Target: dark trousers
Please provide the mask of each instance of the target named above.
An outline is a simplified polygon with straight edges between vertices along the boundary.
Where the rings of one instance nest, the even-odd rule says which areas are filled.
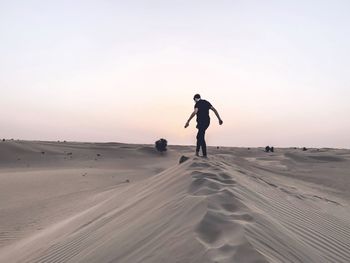
[[[203,156],[207,156],[207,152],[205,138],[205,134],[206,130],[209,126],[209,124],[201,125],[198,124],[197,126],[198,132],[196,137],[197,139],[196,152],[198,153],[200,150],[201,147],[202,149]]]

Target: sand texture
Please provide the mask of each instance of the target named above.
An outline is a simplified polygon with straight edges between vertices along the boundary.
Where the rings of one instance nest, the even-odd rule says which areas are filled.
[[[350,150],[332,149],[311,149],[307,151],[291,148],[275,149],[275,153],[265,153],[262,148],[248,148],[208,147],[209,159],[192,156],[195,148],[187,146],[170,146],[165,154],[157,153],[152,145],[142,145],[110,143],[41,142],[37,141],[0,141],[0,262],[42,262],[147,263],[266,262],[350,262]],[[182,154],[190,158],[179,164]]]

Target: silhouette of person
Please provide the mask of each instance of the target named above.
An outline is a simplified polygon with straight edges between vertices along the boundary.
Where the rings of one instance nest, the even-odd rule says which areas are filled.
[[[211,105],[211,103],[205,100],[202,100],[200,95],[196,94],[193,99],[194,99],[195,103],[194,110],[190,116],[184,127],[186,128],[188,127],[191,120],[196,114],[198,116],[196,117],[197,123],[196,129],[197,127],[198,131],[196,138],[197,138],[196,151],[196,156],[200,156],[199,155],[200,148],[202,148],[203,157],[207,157],[207,152],[205,138],[205,133],[210,124],[209,109],[213,110],[219,121],[219,124],[222,125],[223,123],[222,119],[220,118],[219,114],[215,108]]]

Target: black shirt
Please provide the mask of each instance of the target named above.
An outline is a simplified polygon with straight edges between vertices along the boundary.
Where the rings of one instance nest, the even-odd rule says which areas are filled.
[[[202,124],[209,124],[210,119],[209,114],[209,110],[212,106],[209,101],[204,100],[200,100],[195,104],[194,108],[198,108],[197,117],[197,123]]]

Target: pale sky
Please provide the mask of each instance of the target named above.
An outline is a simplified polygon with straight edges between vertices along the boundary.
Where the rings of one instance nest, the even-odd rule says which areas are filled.
[[[195,144],[195,118],[187,129],[183,127],[193,109],[193,94],[199,93],[217,108],[225,124],[219,127],[215,114],[211,111],[211,125],[207,131],[207,144],[231,146],[262,146],[271,145],[283,147],[293,146],[350,148],[350,28],[350,1],[297,0],[293,1],[206,0],[160,1],[6,1],[0,0],[0,138],[39,140],[109,141],[132,143],[152,143],[163,136],[171,144]]]

